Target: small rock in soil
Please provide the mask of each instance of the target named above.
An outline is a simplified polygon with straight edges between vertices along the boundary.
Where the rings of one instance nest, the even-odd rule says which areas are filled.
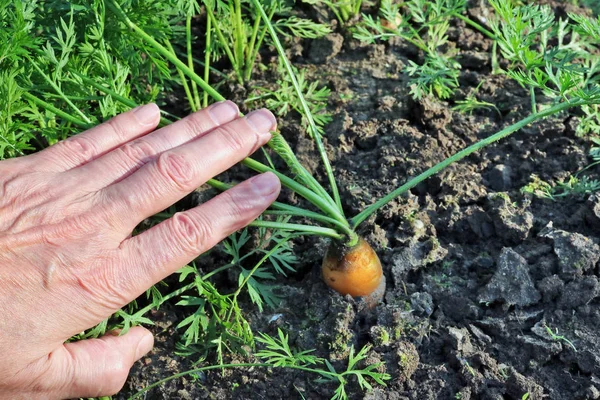
[[[446,127],[452,120],[452,115],[449,108],[443,104],[430,97],[424,97],[417,105],[415,112],[417,120],[420,124],[435,131],[444,131]]]
[[[598,390],[595,386],[591,385],[590,386],[578,392],[575,397],[576,400],[595,400],[600,399],[600,390]]]
[[[500,164],[495,166],[488,172],[487,177],[488,186],[492,189],[496,191],[503,192],[509,190],[512,186],[512,175],[513,173],[511,167]]]
[[[480,329],[474,325],[473,326],[472,324],[468,326],[470,331],[473,335],[476,338],[482,343],[485,345],[489,345],[492,344],[492,338],[486,334]]]
[[[418,352],[416,348],[413,344],[409,342],[402,341],[397,344],[396,350],[396,354],[398,358],[398,362],[399,370],[398,379],[400,383],[408,381],[416,371],[418,367],[420,358]]]
[[[526,260],[510,248],[503,248],[497,262],[498,267],[494,275],[490,281],[479,296],[479,300],[485,302],[491,302],[499,300],[503,301],[508,305],[528,306],[537,303],[542,297],[535,287],[529,273],[529,268]]]
[[[542,279],[543,280],[539,281],[537,287],[542,295],[543,302],[550,303],[560,296],[563,291],[564,287],[564,283],[557,275],[553,275]]]
[[[600,194],[598,193],[597,193],[589,197],[588,202],[589,207],[591,211],[592,217],[588,219],[590,219],[592,223],[599,223],[600,221]]]
[[[322,38],[314,40],[311,44],[308,56],[310,60],[316,64],[322,64],[332,59],[341,51],[343,44],[343,36],[337,33],[331,33]]]
[[[494,229],[492,221],[488,214],[479,206],[469,206],[465,211],[465,215],[470,228],[479,238],[483,239],[487,239],[493,236],[494,232]]]
[[[522,397],[525,393],[529,393],[529,399],[533,400],[542,399],[543,397],[543,388],[534,381],[533,379],[527,378],[519,373],[511,367],[511,373],[506,385],[507,385],[507,393],[515,399],[522,399]]]
[[[457,322],[461,322],[465,320],[477,320],[482,316],[482,311],[470,298],[460,295],[449,295],[442,298],[440,302],[440,307],[445,315]]]
[[[447,250],[441,247],[436,238],[431,238],[424,242],[413,241],[409,246],[394,254],[392,261],[392,274],[394,283],[397,287],[401,286],[404,279],[409,271],[418,269],[424,266],[442,259],[446,256]]]
[[[552,356],[559,354],[562,350],[561,344],[555,341],[550,342],[531,336],[525,335],[523,336],[518,336],[517,341],[522,345],[522,349],[528,352],[533,359],[540,362],[545,363],[551,360]]]
[[[507,194],[494,194],[489,196],[492,207],[492,213],[495,230],[499,236],[512,243],[520,243],[528,237],[530,231],[533,226],[533,214],[523,209],[515,207],[511,202]]]
[[[554,251],[558,258],[561,278],[566,279],[572,279],[583,274],[587,270],[593,268],[600,258],[600,247],[590,239],[578,233],[572,233],[553,228],[552,223],[549,223],[539,234],[539,236],[553,240],[554,244]]]
[[[433,301],[432,297],[429,293],[423,292],[417,292],[410,295],[411,306],[414,312],[418,315],[430,316],[433,311]]]
[[[584,373],[587,374],[596,373],[600,372],[600,355],[596,354],[589,350],[584,350],[576,353],[577,363],[578,368]]]
[[[597,276],[586,276],[579,278],[577,278],[566,285],[558,303],[558,307],[564,309],[572,309],[587,304],[600,294],[600,287]]]
[[[450,346],[458,352],[460,356],[468,356],[474,352],[474,348],[470,341],[470,337],[469,333],[466,328],[460,328],[449,327],[448,332],[449,334],[448,339]]]

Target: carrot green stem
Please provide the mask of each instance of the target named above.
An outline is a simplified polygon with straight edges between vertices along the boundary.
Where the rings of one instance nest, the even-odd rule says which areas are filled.
[[[186,47],[187,59],[188,67],[194,72],[193,54],[192,49],[192,39],[191,22],[193,14],[193,6],[189,11],[186,17]],[[200,98],[198,90],[197,85],[194,81],[191,81],[193,95],[195,108],[192,109],[197,110],[201,108]],[[209,82],[208,79],[205,75],[205,81]]]
[[[222,31],[219,27],[215,16],[210,5],[205,2],[205,6],[209,19],[210,19],[220,43],[222,44],[225,51],[236,74],[239,83],[243,85],[243,81],[241,79],[241,72],[238,64],[234,55],[228,45],[228,42],[223,35]]]
[[[286,215],[302,217],[332,225],[342,232],[346,234],[351,238],[356,235],[349,227],[347,222],[343,223],[336,219],[308,210],[298,207],[279,202],[275,202],[271,204],[270,208],[276,211],[267,211],[263,214],[278,215]],[[218,190],[223,191],[230,189],[233,185],[224,183],[213,178],[206,182],[208,185]]]
[[[343,210],[339,193],[331,165],[323,144],[322,140],[318,131],[310,109],[305,99],[290,63],[280,42],[276,32],[259,0],[252,0],[252,2],[259,12],[268,30],[279,55],[286,69],[303,108],[305,116],[307,120],[318,150],[324,165],[335,202],[339,211],[343,216]]]
[[[197,111],[195,100],[193,96],[187,81],[185,74],[179,69],[177,69],[178,74],[182,82],[183,87],[187,97],[190,108],[193,112]],[[168,40],[165,40],[166,47],[173,54],[176,58],[177,56],[171,44]]]
[[[90,124],[91,122],[87,116],[65,95],[61,88],[56,85],[48,75],[44,73],[38,65],[30,58],[29,59],[30,63],[46,81],[69,106],[87,123]]]
[[[153,46],[156,51],[185,73],[191,80],[195,82],[206,92],[217,101],[222,101],[226,99],[214,89],[177,57],[174,55],[157,41],[129,19],[129,18],[118,4],[113,0],[109,0],[106,4],[116,15],[120,17],[123,22],[141,38]]]
[[[204,71],[204,80],[209,84],[210,74],[211,48],[212,36],[212,20],[208,17],[206,25],[206,41],[205,48]],[[208,93],[204,91],[203,96],[203,106],[206,107],[208,106]],[[193,65],[193,57],[191,61]]]
[[[485,28],[481,25],[467,17],[455,11],[452,15],[460,19],[469,25],[482,33],[492,40],[496,40],[498,38],[493,33]]]
[[[400,195],[414,187],[426,179],[452,164],[492,143],[510,135],[528,125],[536,121],[544,118],[572,107],[576,107],[586,104],[586,101],[580,99],[573,101],[569,101],[558,104],[543,111],[533,114],[526,118],[468,147],[439,163],[417,176],[371,205],[350,220],[352,229],[356,229],[357,226],[379,209]]]
[[[22,95],[24,98],[45,109],[54,113],[55,114],[81,128],[88,129],[92,127],[93,125],[86,122],[59,109],[54,106],[35,96],[27,92],[23,92]]]
[[[283,185],[287,187],[306,199],[329,216],[336,219],[344,224],[348,224],[346,220],[340,212],[340,211],[327,201],[309,189],[290,178],[257,161],[250,158],[247,158],[241,162],[251,169],[261,173],[268,172],[272,172],[277,175]]]
[[[95,88],[99,91],[109,95],[118,101],[132,108],[138,107],[138,104],[134,101],[121,95],[93,80],[85,76],[74,70],[70,70],[68,71],[78,76],[85,83]],[[160,122],[160,126],[164,126],[168,125],[172,122],[166,118],[161,116]]]
[[[161,304],[163,304],[167,301],[193,288],[196,284],[196,282],[193,282],[185,286],[181,287],[174,291],[162,297]],[[149,304],[138,311],[133,315],[138,316],[142,316],[154,308],[155,308],[155,304]]]

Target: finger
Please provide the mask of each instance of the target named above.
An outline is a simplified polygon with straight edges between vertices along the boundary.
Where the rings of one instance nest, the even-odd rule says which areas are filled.
[[[46,149],[34,156],[44,170],[60,172],[72,169],[87,163],[118,147],[123,144],[154,130],[160,121],[160,112],[157,105],[152,103],[135,108],[128,112],[119,115],[103,123],[80,134],[73,136]]]
[[[54,388],[55,398],[72,398],[106,396],[116,394],[123,386],[134,363],[152,349],[154,340],[152,335],[147,329],[140,327],[133,327],[127,334],[120,336],[110,333],[98,339],[90,339],[63,345],[60,349],[52,353],[48,360],[51,364],[47,370],[49,375],[42,378],[45,382],[44,386]]]
[[[157,158],[129,177],[101,191],[100,199],[121,224],[120,228],[129,233],[140,221],[168,207],[204,183],[209,179],[234,165],[249,155],[271,138],[269,131],[275,129],[275,117],[268,111],[263,109],[251,113],[217,129],[199,139],[163,153]]]
[[[269,172],[254,177],[217,196],[204,204],[193,209],[176,214],[171,218],[138,235],[124,241],[121,246],[124,262],[117,271],[107,271],[114,281],[126,280],[131,284],[127,287],[135,292],[129,296],[132,300],[149,287],[188,263],[215,245],[229,235],[245,226],[258,217],[278,196],[280,189],[279,179],[273,174]]]
[[[227,123],[239,117],[239,110],[235,103],[228,101],[224,101],[197,112],[171,125],[165,127],[143,137],[125,144],[97,160],[78,169],[75,173],[82,177],[94,176],[93,184],[95,189],[101,189],[116,181],[124,179],[163,152],[174,148],[204,135],[218,127]]]

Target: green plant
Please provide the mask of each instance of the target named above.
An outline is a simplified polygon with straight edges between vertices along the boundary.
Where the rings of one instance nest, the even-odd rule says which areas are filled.
[[[250,80],[261,46],[264,42],[267,30],[256,8],[251,1],[233,0],[221,1],[203,0],[207,15],[206,46],[205,65],[209,64],[211,58],[216,61],[222,56],[226,56],[231,65],[239,83],[244,84]],[[291,14],[292,7],[280,1],[273,1],[264,5],[268,18],[274,28],[280,35],[303,38],[316,38],[324,36],[330,32],[329,27]],[[208,80],[205,73],[205,82]]]
[[[355,378],[362,390],[371,390],[372,386],[369,379],[381,385],[385,385],[385,381],[391,379],[389,374],[376,371],[384,364],[380,363],[371,364],[361,368],[359,364],[364,362],[371,347],[365,346],[356,354],[353,346],[351,347],[345,371],[338,372],[329,361],[312,355],[313,350],[298,351],[290,348],[288,336],[278,328],[278,337],[275,338],[262,333],[255,339],[266,347],[254,354],[263,363],[228,364],[216,365],[199,368],[173,375],[152,384],[135,394],[132,398],[137,398],[147,391],[168,381],[203,371],[218,369],[241,367],[253,367],[286,368],[299,370],[320,375],[318,381],[324,383],[333,383],[337,385],[331,400],[341,400],[347,398],[346,386],[351,378]]]
[[[413,45],[424,53],[424,61],[420,65],[411,60],[405,70],[409,76],[412,88],[411,93],[414,98],[419,99],[428,95],[435,95],[440,98],[445,99],[450,97],[458,86],[458,78],[460,66],[454,59],[455,52],[441,50],[448,41],[447,32],[450,26],[450,17],[460,13],[465,9],[465,0],[437,0],[433,1],[419,0],[410,0],[403,3],[407,11],[402,13],[401,4],[388,0],[382,0],[377,18],[367,15],[363,15],[363,20],[356,28],[354,37],[368,43],[373,43],[377,40],[387,40],[392,37],[398,37]]]
[[[354,17],[359,14],[363,0],[301,0],[305,3],[310,4],[322,4],[328,7],[333,13],[340,24],[343,25],[350,21]]]
[[[568,339],[562,335],[558,335],[558,328],[557,328],[553,331],[549,326],[545,325],[544,324],[544,329],[545,327],[546,331],[552,340],[557,341],[562,341],[566,343],[576,352],[577,352],[577,350],[573,343]]]
[[[274,111],[278,116],[284,117],[292,110],[298,112],[302,117],[302,126],[308,125],[308,117],[303,107],[302,103],[283,64],[280,60],[277,72],[281,77],[276,83],[273,89],[269,89],[265,87],[255,87],[256,96],[248,98],[246,102],[251,104],[263,100],[267,108]],[[328,124],[332,118],[331,114],[326,111],[327,101],[331,92],[327,87],[319,87],[319,81],[308,82],[305,77],[305,70],[299,70],[292,65],[292,68],[297,79],[300,90],[314,119],[319,136],[323,134],[324,126]],[[315,133],[308,131],[311,135]]]
[[[500,112],[496,106],[492,103],[487,102],[483,101],[477,99],[476,95],[483,82],[482,82],[466,96],[464,100],[459,100],[455,101],[455,105],[452,109],[461,113],[467,113],[472,114],[475,110],[484,109],[490,110],[491,109],[495,110],[499,115]]]

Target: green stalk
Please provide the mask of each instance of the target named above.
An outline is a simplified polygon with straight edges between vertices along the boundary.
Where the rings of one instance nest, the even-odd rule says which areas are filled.
[[[196,104],[193,96],[187,81],[185,74],[179,69],[177,69],[178,74],[182,82],[190,107],[193,112],[197,111]],[[166,46],[169,51],[173,54],[176,58],[177,56],[171,44],[168,40],[165,40]]]
[[[244,44],[246,40],[243,27],[241,0],[234,0],[234,11],[233,15],[234,19],[233,21],[234,27],[234,53],[238,67],[238,71],[241,71],[244,65]]]
[[[536,103],[535,90],[533,87],[530,87],[530,95],[532,111],[534,113],[538,112],[537,111],[537,107]]]
[[[467,17],[459,13],[455,12],[450,15],[456,16],[455,17],[460,19],[466,23],[468,25],[469,25],[488,37],[489,38],[493,40],[497,40],[497,37],[490,31],[485,28],[481,25]]]
[[[307,200],[323,211],[327,215],[334,218],[343,223],[347,223],[347,222],[341,213],[332,205],[327,201],[309,189],[290,178],[271,168],[257,161],[250,158],[247,158],[241,162],[251,169],[261,173],[267,172],[271,172],[277,175],[283,185],[287,187]]]
[[[271,221],[264,221],[256,220],[249,224],[249,226],[260,227],[283,230],[298,232],[305,234],[327,237],[334,238],[332,239],[342,240],[343,236],[337,231],[333,229],[309,225],[298,224],[277,222]]]
[[[94,126],[93,125],[77,118],[77,117],[71,115],[42,100],[39,98],[27,92],[23,92],[22,97],[49,111],[50,111],[71,123],[75,125],[84,129],[88,129]]]
[[[132,108],[138,107],[138,104],[132,100],[120,95],[112,90],[85,76],[74,70],[70,72],[76,75],[81,78],[83,82],[112,97],[116,100]],[[171,121],[166,118],[161,116],[160,122],[160,126],[165,126],[171,124]]]
[[[38,72],[46,81],[58,94],[85,122],[91,125],[91,122],[87,116],[74,104],[50,78],[51,77],[47,76],[31,58],[28,58],[29,61]]]
[[[196,282],[193,282],[185,286],[181,287],[174,291],[162,297],[161,305],[167,301],[193,288],[196,284]],[[139,310],[135,314],[135,316],[142,316],[151,310],[155,307],[153,304],[150,304],[145,307]]]
[[[116,15],[120,17],[123,22],[141,38],[153,46],[155,50],[172,63],[178,68],[182,70],[191,80],[196,82],[201,88],[217,101],[222,101],[226,99],[223,96],[215,90],[177,57],[172,54],[168,50],[152,37],[130,20],[129,18],[118,4],[113,0],[108,0],[107,5]]]
[[[208,18],[207,17],[206,40],[205,49],[204,72],[204,79],[208,84],[210,77],[210,61],[211,51],[212,29],[212,19]],[[208,93],[204,91],[203,96],[203,106],[206,107],[208,106]],[[193,63],[193,57],[192,60]]]
[[[337,227],[342,232],[352,238],[356,235],[355,232],[350,229],[347,222],[343,223],[336,219],[308,210],[298,207],[279,202],[275,202],[269,207],[277,211],[267,211],[263,214],[280,215],[287,215],[308,218],[319,222],[323,222]],[[209,186],[221,191],[225,191],[233,187],[233,186],[217,180],[215,179],[211,179],[206,182]]]
[[[227,79],[230,77],[226,74],[213,67],[209,65],[210,73],[211,73],[220,77],[220,78]],[[206,63],[194,57],[192,57],[194,63],[204,67],[205,65],[206,67]],[[187,55],[179,50],[180,55],[185,56]]]
[[[357,15],[360,11],[361,6],[362,4],[362,0],[358,0],[358,1],[355,0],[354,8],[353,11],[353,15]]]
[[[573,107],[581,106],[587,103],[585,100],[578,100],[571,102],[567,102],[561,103],[538,113],[533,114],[526,118],[512,125],[505,128],[497,133],[486,138],[462,150],[425,171],[371,205],[350,220],[351,226],[354,229],[372,214],[385,205],[403,193],[414,187],[426,179],[452,164],[492,143],[510,135],[528,125],[538,120]]]
[[[277,51],[283,62],[298,96],[307,119],[316,144],[326,170],[333,196],[339,212],[343,215],[343,210],[340,197],[334,175],[322,141],[313,118],[309,107],[305,100],[295,75],[279,40],[276,32],[259,0],[252,0],[252,2],[259,12],[270,34]]]
[[[265,211],[262,215],[284,216],[299,217],[314,219],[319,222],[323,222],[340,228],[347,234],[353,233],[348,226],[344,226],[338,221],[332,218],[316,213],[309,215],[305,212],[307,210],[299,209],[303,211],[298,211],[287,209],[278,209],[277,205],[273,206],[270,207],[277,210],[269,210]]]
[[[205,6],[209,19],[211,19],[212,24],[219,40],[223,45],[225,51],[235,72],[237,77],[240,84],[244,84],[241,80],[241,74],[239,69],[239,65],[237,63],[235,58],[228,45],[228,42],[223,35],[223,34],[219,27],[211,7],[205,2]]]
[[[346,22],[349,20],[350,16],[350,14],[348,10],[348,6],[344,5],[340,6],[340,13],[342,18],[342,22]]]
[[[186,17],[186,46],[188,67],[193,71],[194,71],[193,57],[192,52],[192,44],[191,23],[193,11],[193,7],[192,5],[190,11]],[[200,98],[198,90],[197,85],[194,81],[191,81],[193,95],[195,107],[195,111],[201,108]],[[205,81],[209,82],[208,79],[205,75]]]
[[[261,18],[257,17],[254,24],[250,42],[249,47],[248,55],[246,61],[244,77],[245,82],[250,80],[256,58],[261,45],[265,35],[266,35],[266,26],[261,32],[260,37],[257,42],[258,31],[259,32]],[[271,19],[275,11],[274,7],[270,15]]]
[[[435,49],[431,50],[433,49],[428,48],[426,44],[421,37],[422,35],[416,30],[411,26],[407,27],[409,28],[414,37],[419,38],[420,42],[418,42],[410,37],[405,35],[401,37],[407,41],[423,51],[427,54],[433,54],[435,51]]]

